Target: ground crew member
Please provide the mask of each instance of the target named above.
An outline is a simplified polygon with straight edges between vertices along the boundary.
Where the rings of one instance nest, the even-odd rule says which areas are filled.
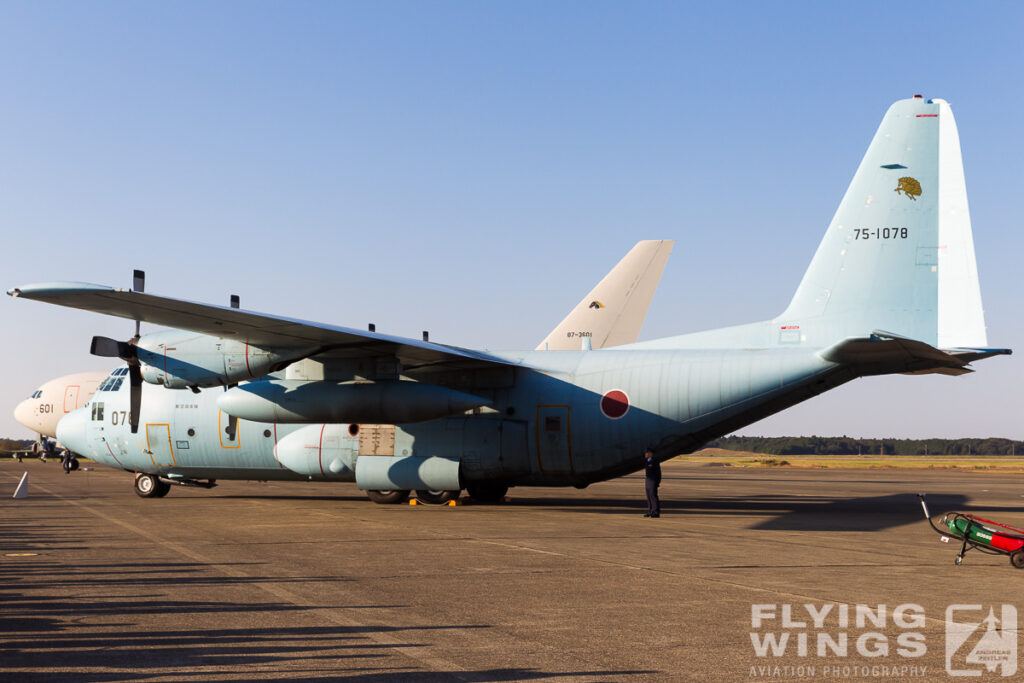
[[[661,480],[661,470],[660,465],[654,458],[654,453],[653,449],[649,448],[645,451],[645,485],[648,504],[648,511],[643,517],[656,518],[660,518],[660,502],[658,496],[658,490]]]

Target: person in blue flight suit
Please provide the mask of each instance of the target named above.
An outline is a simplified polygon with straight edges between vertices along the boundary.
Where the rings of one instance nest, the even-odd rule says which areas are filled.
[[[660,518],[660,502],[658,496],[658,490],[661,480],[661,470],[660,465],[654,458],[654,453],[653,449],[649,448],[645,451],[645,485],[648,504],[648,511],[643,517],[656,518]]]

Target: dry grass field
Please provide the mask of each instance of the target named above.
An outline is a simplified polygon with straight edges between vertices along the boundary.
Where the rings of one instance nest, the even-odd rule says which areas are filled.
[[[779,467],[812,468],[879,469],[942,469],[985,472],[1003,472],[1024,473],[1024,457],[974,455],[970,456],[942,456],[842,455],[777,455],[710,448],[688,455],[677,456],[675,460],[680,461],[732,467]]]

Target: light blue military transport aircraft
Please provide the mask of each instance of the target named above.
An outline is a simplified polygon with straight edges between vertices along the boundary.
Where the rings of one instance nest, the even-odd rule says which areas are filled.
[[[128,363],[101,385],[88,405],[63,418],[57,428],[60,442],[103,463],[138,473],[135,490],[142,495],[164,495],[170,482],[203,485],[219,478],[353,481],[378,502],[399,502],[415,489],[424,500],[443,500],[464,488],[480,500],[495,500],[513,485],[584,486],[641,469],[644,448],[653,447],[661,460],[700,448],[706,442],[859,377],[896,373],[967,374],[971,362],[1011,351],[987,346],[957,127],[947,102],[917,96],[894,103],[885,115],[789,306],[775,318],[750,324],[595,350],[582,339],[578,350],[481,351],[156,296],[141,291],[78,283],[48,283],[14,288],[8,294],[136,320],[136,336],[126,342],[94,337],[92,353],[119,357]],[[173,390],[173,409],[149,410],[150,395]],[[177,329],[139,335],[138,320]]]

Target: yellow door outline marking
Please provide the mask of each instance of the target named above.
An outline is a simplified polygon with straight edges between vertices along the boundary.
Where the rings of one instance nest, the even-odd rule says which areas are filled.
[[[154,465],[159,467],[169,465],[176,466],[176,462],[171,441],[169,423],[147,423],[146,428],[147,450]],[[165,427],[167,436],[168,447],[171,457],[171,463],[157,463],[153,455],[153,451],[150,442],[150,435],[149,433],[150,427]]]
[[[236,449],[240,448],[240,430],[236,424],[235,439],[235,445],[224,445],[224,437],[225,433],[222,424],[222,416],[224,415],[223,411],[218,410],[218,430],[220,446],[224,449]]]

